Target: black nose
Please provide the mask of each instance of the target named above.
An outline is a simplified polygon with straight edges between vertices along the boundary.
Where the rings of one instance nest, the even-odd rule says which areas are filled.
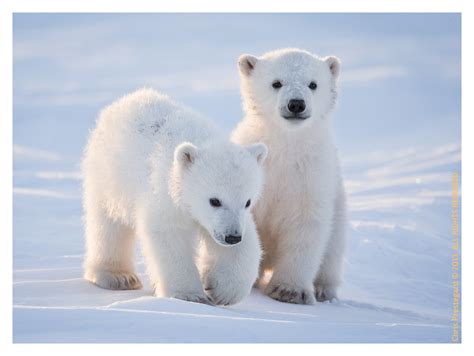
[[[305,101],[300,99],[291,99],[288,104],[288,110],[293,113],[297,114],[303,112],[305,109]]]
[[[225,242],[229,244],[236,244],[240,242],[241,240],[241,236],[239,235],[226,235],[225,238]]]

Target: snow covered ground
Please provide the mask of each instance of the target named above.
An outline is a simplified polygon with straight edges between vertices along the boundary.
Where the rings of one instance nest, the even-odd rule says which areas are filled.
[[[459,18],[454,15],[423,15],[382,16],[342,15],[288,15],[279,39],[263,29],[282,23],[282,15],[254,15],[244,20],[240,15],[163,16],[159,21],[152,16],[72,15],[14,15],[14,73],[13,334],[14,342],[450,342],[452,333],[451,226],[451,184],[453,172],[460,172],[460,157]],[[139,291],[106,291],[82,280],[83,237],[79,164],[81,152],[99,109],[119,95],[144,85],[155,86],[216,119],[228,133],[241,117],[235,61],[240,52],[258,53],[290,44],[325,54],[339,54],[346,65],[342,78],[340,103],[334,117],[350,205],[349,247],[346,259],[345,281],[338,301],[307,306],[285,304],[271,300],[256,289],[242,303],[229,307],[216,307],[152,297],[141,256],[138,260],[138,270],[145,287]],[[215,25],[231,23],[236,28],[223,31],[233,45],[223,45],[218,54],[207,55],[223,37],[206,26],[211,22]],[[292,24],[294,20],[314,28],[318,41],[304,33]],[[178,42],[187,41],[189,30],[202,41],[194,40],[184,49],[175,47]],[[260,34],[250,43],[245,31],[256,31]],[[425,57],[405,55],[421,47]],[[189,57],[203,70],[196,71],[188,65]],[[176,32],[172,41],[166,36],[169,26]],[[380,37],[384,36],[386,47],[379,49]],[[436,61],[443,56],[443,65]]]
[[[350,195],[351,219],[346,279],[339,301],[308,306],[291,305],[273,301],[255,289],[243,303],[230,307],[220,308],[174,300],[153,298],[148,283],[141,291],[109,291],[97,288],[83,280],[81,268],[83,253],[80,195],[80,176],[75,170],[73,161],[69,165],[61,159],[53,161],[54,154],[43,152],[35,158],[19,152],[29,152],[26,148],[16,146],[16,164],[33,159],[42,160],[49,169],[34,171],[16,170],[14,194],[14,341],[20,342],[315,342],[449,342],[451,335],[450,315],[452,307],[451,289],[450,202],[450,175],[448,167],[455,169],[459,158],[459,145],[453,144],[431,151],[399,153],[384,164],[347,175],[347,184]],[[423,173],[410,168],[428,165],[438,168],[434,173]],[[139,257],[138,267],[142,280],[147,282],[143,262]],[[392,177],[389,173],[394,169],[409,172]],[[353,163],[359,170],[363,163]]]

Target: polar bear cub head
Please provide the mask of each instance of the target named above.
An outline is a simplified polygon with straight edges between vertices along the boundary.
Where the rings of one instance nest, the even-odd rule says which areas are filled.
[[[336,97],[336,82],[340,68],[339,58],[332,56],[321,58],[303,50],[295,49],[282,49],[257,57],[247,54],[241,55],[238,62],[242,86],[242,93],[247,113],[254,113],[267,120],[273,120],[267,124],[289,127],[304,127],[316,120],[320,120],[333,108]]]
[[[250,210],[259,198],[263,183],[263,173],[262,164],[267,154],[267,147],[263,144],[259,143],[244,147],[228,142],[214,142],[198,147],[191,143],[185,142],[175,148],[173,167],[174,176],[171,194],[176,204],[187,211],[191,216],[218,244],[226,246],[237,244],[245,237],[245,226],[251,215]]]

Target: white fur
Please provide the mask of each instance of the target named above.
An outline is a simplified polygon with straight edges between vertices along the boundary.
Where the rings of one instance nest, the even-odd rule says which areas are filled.
[[[255,217],[264,250],[262,270],[272,270],[273,274],[266,288],[266,293],[275,299],[288,302],[312,304],[316,299],[320,301],[334,299],[341,280],[345,244],[344,240],[346,219],[345,195],[329,115],[336,100],[336,83],[339,72],[339,60],[335,57],[320,58],[305,51],[294,49],[285,49],[268,53],[259,58],[249,55],[242,55],[239,60],[242,94],[246,115],[232,134],[232,140],[243,145],[261,141],[269,147],[269,154],[264,164],[266,182],[262,198],[254,210]],[[289,113],[287,107],[289,99],[304,99],[307,109],[300,115],[308,117],[304,120],[287,120],[283,117]],[[278,89],[271,87],[275,80],[282,82],[282,87]],[[308,86],[313,80],[317,85],[316,90],[311,90]]]
[[[256,144],[246,148],[222,139],[223,135],[212,126],[205,118],[150,89],[144,89],[123,97],[102,111],[95,130],[91,134],[83,162],[84,186],[84,201],[87,249],[85,264],[85,278],[103,288],[118,289],[140,289],[141,284],[134,272],[133,255],[135,236],[140,237],[149,275],[156,295],[206,303],[210,301],[220,304],[234,304],[248,294],[257,277],[261,252],[257,235],[250,209],[259,197],[263,179],[262,165],[266,156],[266,145]],[[242,241],[234,246],[225,242],[225,235],[242,235]],[[195,260],[201,239],[204,247],[200,256],[201,266],[199,271]],[[210,198],[218,198],[223,206],[215,208],[210,205]],[[244,208],[249,198],[253,202],[251,207]],[[208,295],[204,292],[201,278]]]

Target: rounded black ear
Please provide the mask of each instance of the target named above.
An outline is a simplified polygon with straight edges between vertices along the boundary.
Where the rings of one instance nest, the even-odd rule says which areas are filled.
[[[340,71],[341,62],[339,58],[334,56],[329,56],[324,59],[326,63],[327,63],[332,74],[335,79],[337,79],[339,75]]]
[[[262,164],[267,156],[268,152],[268,149],[266,145],[262,143],[256,143],[251,145],[246,147],[246,148],[251,155],[254,156],[259,164]]]
[[[191,143],[189,142],[184,142],[179,145],[176,148],[174,152],[174,158],[176,162],[177,162],[184,167],[188,167],[194,163],[197,155],[197,147]]]
[[[248,54],[242,54],[239,58],[238,62],[238,66],[240,70],[241,73],[245,75],[250,75],[258,61],[258,58],[252,55]]]

